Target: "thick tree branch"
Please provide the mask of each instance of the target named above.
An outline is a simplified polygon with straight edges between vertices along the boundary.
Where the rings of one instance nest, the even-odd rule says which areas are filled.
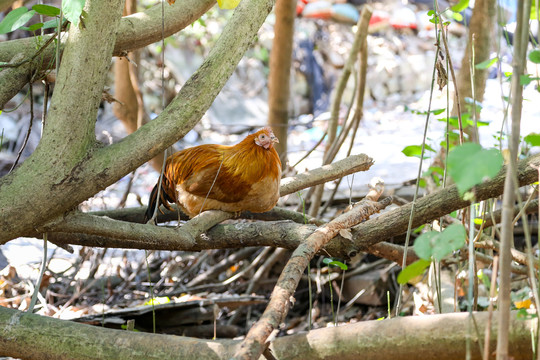
[[[111,359],[149,360],[154,359],[229,359],[238,348],[240,341],[220,340],[212,341],[186,337],[115,330],[36,315],[0,307],[0,345],[3,355],[31,360],[55,359],[59,360],[76,359],[86,360]],[[462,359],[466,356],[465,340],[468,335],[466,323],[468,314],[464,313],[413,317],[401,317],[380,321],[367,321],[336,327],[313,330],[306,334],[299,334],[277,338],[270,346],[272,353],[281,360],[338,358],[342,360],[353,360],[364,357],[374,360],[393,358],[403,360],[430,359],[445,360]],[[517,318],[517,312],[513,312],[510,324],[510,353],[514,360],[530,359],[532,355],[530,335],[537,325],[535,320],[521,320]],[[488,322],[488,312],[474,314],[479,333],[472,334],[475,341],[480,341]],[[481,359],[477,346],[473,346],[471,360]],[[491,350],[495,347],[496,335],[491,337]],[[494,331],[498,328],[495,322]]]
[[[117,26],[121,17],[123,1],[88,1],[85,8],[88,14],[85,20],[85,28],[71,27],[57,81],[47,116],[47,121],[43,131],[43,138],[35,152],[19,167],[0,180],[0,227],[2,233],[0,241],[14,235],[23,229],[30,229],[40,224],[45,220],[74,206],[73,202],[69,205],[69,199],[76,195],[81,185],[86,179],[80,177],[80,167],[94,145],[95,137],[94,125],[111,58]]]
[[[0,84],[2,85],[0,91],[0,109],[3,109],[6,103],[14,97],[24,86],[28,82],[32,76],[32,62],[28,62],[17,67],[4,69],[5,70],[0,71]],[[24,54],[18,54],[11,60],[10,64],[17,64],[24,60]]]
[[[170,250],[171,246],[177,249],[181,248],[185,250],[193,246],[194,239],[215,225],[225,220],[233,218],[234,214],[221,211],[206,211],[190,220],[173,234],[165,230],[152,230],[150,235],[147,231],[148,227],[127,222],[115,220],[108,218],[99,218],[96,214],[104,215],[109,213],[95,213],[91,215],[79,213],[71,213],[54,220],[48,224],[38,228],[38,233],[50,232],[79,233],[101,237],[108,237],[118,240],[142,240],[138,242],[133,242],[126,246],[131,247],[137,244],[144,244],[144,248],[156,246],[160,243],[166,244],[171,236],[175,239],[175,243],[166,245]],[[287,195],[298,190],[328,181],[359,171],[368,169],[374,161],[366,155],[360,154],[317,169],[281,180],[286,183],[279,188],[283,195]],[[141,222],[143,215],[129,210],[122,210],[118,213],[125,219],[125,213],[135,214],[135,222]],[[288,213],[294,213],[296,220],[302,215],[292,212]],[[249,217],[256,217],[256,214],[245,214]],[[287,212],[283,209],[281,213]]]
[[[347,175],[361,171],[367,171],[373,164],[373,160],[365,154],[361,154],[357,155],[353,155],[344,159],[328,165],[325,165],[317,169],[288,178],[282,179],[280,189],[280,195],[282,196],[294,193],[300,190],[340,178]]]
[[[75,233],[79,232],[90,235],[103,236],[120,240],[138,239],[148,246],[159,246],[160,243],[169,243],[170,246],[187,250],[193,246],[195,242],[193,234],[183,228],[171,229],[143,224],[131,223],[115,220],[105,217],[94,216],[80,213],[66,214],[64,219],[59,225],[51,224],[46,225],[37,229],[39,233],[52,232],[54,230],[62,232]]]
[[[252,246],[268,246],[294,249],[305,239],[317,229],[316,225],[302,225],[289,221],[254,222],[250,223],[225,224],[217,225],[196,239],[194,244],[189,236],[175,227],[154,226],[139,224],[133,224],[135,230],[141,231],[137,234],[128,238],[122,235],[118,239],[110,235],[116,232],[109,229],[101,229],[100,226],[105,225],[113,226],[127,223],[109,219],[101,222],[102,217],[93,217],[97,220],[83,229],[97,235],[90,235],[86,233],[68,232],[62,232],[63,226],[55,226],[56,232],[48,233],[48,239],[56,243],[113,248],[127,248],[165,250],[200,251],[208,249],[215,249],[236,248]],[[342,249],[348,249],[352,251],[352,247],[347,245],[351,241],[337,237],[325,250],[332,254],[344,254]],[[36,237],[41,236],[37,233],[27,234]],[[71,230],[71,226],[66,226],[66,230]],[[102,236],[103,232],[107,236]]]

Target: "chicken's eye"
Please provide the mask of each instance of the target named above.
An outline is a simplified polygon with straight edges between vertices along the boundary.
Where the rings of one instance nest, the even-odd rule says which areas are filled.
[[[261,135],[261,139],[264,139],[265,137],[265,135]]]

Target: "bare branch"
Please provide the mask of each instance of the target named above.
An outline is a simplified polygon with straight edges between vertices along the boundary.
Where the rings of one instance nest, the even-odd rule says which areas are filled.
[[[367,171],[373,164],[373,160],[365,154],[360,154],[358,155],[354,155],[329,165],[325,165],[320,168],[288,178],[282,179],[280,190],[280,195],[282,196],[296,192],[303,189],[337,179],[347,175],[361,171]]]

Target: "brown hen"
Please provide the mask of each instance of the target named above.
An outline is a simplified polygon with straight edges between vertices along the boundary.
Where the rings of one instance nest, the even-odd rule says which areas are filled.
[[[273,208],[278,201],[281,172],[281,162],[273,144],[279,142],[270,127],[266,127],[253,134],[249,135],[241,142],[233,146],[229,146],[210,144],[197,146],[176,152],[167,159],[161,185],[159,205],[163,204],[167,209],[172,210],[170,203],[177,203],[184,213],[191,217],[195,216],[203,211],[215,209],[231,212],[249,211],[254,212],[264,212]],[[146,218],[150,219],[153,215],[157,199],[158,183],[151,192]]]

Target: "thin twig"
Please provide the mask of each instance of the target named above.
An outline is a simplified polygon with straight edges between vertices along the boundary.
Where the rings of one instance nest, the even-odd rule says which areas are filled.
[[[33,91],[33,86],[32,81],[29,82],[30,102],[30,121],[29,126],[22,145],[12,166],[8,173],[8,174],[12,172],[17,165],[19,160],[26,146],[30,136],[32,128],[34,116],[34,112]]]

